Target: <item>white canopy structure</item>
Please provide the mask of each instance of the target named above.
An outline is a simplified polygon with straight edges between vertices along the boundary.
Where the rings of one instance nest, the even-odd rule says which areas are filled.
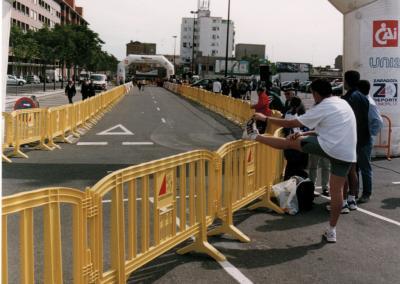
[[[125,82],[126,74],[126,70],[130,64],[134,63],[143,64],[158,64],[166,69],[168,78],[173,75],[175,74],[174,66],[165,56],[161,55],[142,55],[130,54],[122,61],[118,64],[118,80],[124,82]]]
[[[400,42],[399,38],[400,16],[400,0],[329,0],[338,10],[344,14],[344,33],[343,66],[343,70],[356,70],[360,72],[361,78],[369,81],[371,85],[371,89],[370,96],[375,100],[382,115],[388,116],[392,123],[392,129],[391,150],[393,155],[400,155],[400,98],[399,94],[400,72]],[[388,129],[383,130],[384,137],[382,142],[386,145]],[[377,155],[384,155],[383,151],[378,151]]]

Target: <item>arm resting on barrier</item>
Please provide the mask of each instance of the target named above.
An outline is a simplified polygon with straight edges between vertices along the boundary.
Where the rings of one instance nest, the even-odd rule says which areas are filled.
[[[305,126],[296,119],[289,120],[278,118],[272,117],[268,117],[260,113],[256,113],[253,117],[257,120],[268,122],[267,121],[270,123],[274,123],[276,125],[286,128],[294,128],[303,127]]]

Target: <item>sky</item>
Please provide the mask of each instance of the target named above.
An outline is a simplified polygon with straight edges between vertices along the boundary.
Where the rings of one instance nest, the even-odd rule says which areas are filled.
[[[315,66],[334,65],[334,59],[343,51],[343,16],[326,0],[231,0],[231,18],[235,24],[235,43],[266,44],[266,55],[271,61],[298,62],[311,63]],[[179,51],[181,17],[191,17],[190,10],[197,10],[197,0],[76,0],[76,5],[84,7],[84,18],[89,22],[91,29],[98,33],[103,41],[105,41],[104,49],[122,60],[126,54],[126,44],[131,41],[149,42],[157,43],[157,54],[173,54],[174,48],[174,41],[173,36],[177,34],[177,55]],[[227,18],[228,0],[211,0],[210,10],[212,16]]]

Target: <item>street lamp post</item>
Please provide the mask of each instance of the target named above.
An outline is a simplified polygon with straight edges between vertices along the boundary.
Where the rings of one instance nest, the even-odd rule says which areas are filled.
[[[191,66],[191,70],[192,76],[194,73],[194,55],[195,39],[195,30],[196,24],[195,15],[198,14],[198,11],[190,11],[191,14],[193,14],[193,30],[192,47],[192,55]]]
[[[175,35],[171,37],[175,38],[174,39],[174,52],[173,61],[175,76],[176,74],[176,64],[175,60],[176,52],[176,42],[177,36]]]
[[[229,43],[229,37],[230,19],[230,0],[228,0],[228,11],[227,28],[227,35],[226,48],[225,65],[225,77],[227,77],[228,67],[228,61]]]

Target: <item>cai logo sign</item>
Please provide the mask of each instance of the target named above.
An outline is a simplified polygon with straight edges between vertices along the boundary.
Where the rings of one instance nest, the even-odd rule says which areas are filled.
[[[375,79],[373,82],[373,98],[376,102],[377,104],[382,105],[396,105],[398,100],[398,80],[396,79]]]
[[[373,47],[398,47],[399,45],[399,40],[398,42],[399,34],[399,21],[397,20],[381,20],[377,21],[373,21]]]

